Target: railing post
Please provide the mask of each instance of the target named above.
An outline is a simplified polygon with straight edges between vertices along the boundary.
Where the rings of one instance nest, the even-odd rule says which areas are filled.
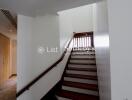
[[[75,42],[74,45],[75,48],[85,48],[94,47],[94,41],[93,32],[89,32],[77,33],[74,32],[74,39],[75,37],[74,42]]]
[[[94,47],[94,42],[93,35],[91,35],[91,47]]]
[[[77,49],[78,47],[78,36],[77,38]]]

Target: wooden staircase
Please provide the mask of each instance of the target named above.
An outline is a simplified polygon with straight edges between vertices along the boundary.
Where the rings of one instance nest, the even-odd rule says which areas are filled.
[[[97,76],[97,72],[95,55],[95,51],[92,49],[93,50],[88,49],[90,50],[85,51],[87,50],[72,51],[71,55],[68,62],[66,69],[63,76],[62,85],[61,89],[57,91],[56,96],[57,99],[60,100],[99,100],[98,83]]]
[[[93,36],[93,32],[85,32],[81,33],[78,33],[74,34],[73,42],[73,46],[71,54],[68,60],[67,64],[63,73],[61,81],[58,82],[41,100],[99,100],[99,95],[98,82],[97,73],[96,62],[94,45]]]

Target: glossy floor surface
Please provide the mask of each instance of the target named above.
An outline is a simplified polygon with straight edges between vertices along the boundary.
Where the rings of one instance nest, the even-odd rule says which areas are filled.
[[[0,100],[16,100],[16,77],[14,77],[10,79],[5,82],[5,84],[0,87]]]

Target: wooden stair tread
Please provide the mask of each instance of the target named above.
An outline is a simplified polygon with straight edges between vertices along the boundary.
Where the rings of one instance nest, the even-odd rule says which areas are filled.
[[[90,53],[95,54],[95,52],[93,51],[74,51],[71,53],[89,53],[92,54]]]
[[[95,57],[86,57],[88,56],[85,57],[81,56],[83,57],[71,56],[71,60],[95,60],[96,62]]]
[[[65,86],[67,86],[79,88],[91,90],[98,91],[98,86],[95,84],[89,84],[76,82],[66,81],[64,81],[63,84]]]
[[[71,60],[95,60],[95,58],[71,58]]]
[[[85,56],[83,55],[91,56],[95,56],[95,54],[70,54],[73,56],[79,55],[80,56]]]
[[[68,64],[68,67],[81,68],[96,68],[97,70],[96,65],[78,65],[70,64],[72,65]]]
[[[72,50],[72,52],[85,52],[90,51],[91,52],[95,52],[95,50],[91,50],[85,49],[83,50]]]
[[[95,52],[95,50],[90,50],[84,49],[86,50],[72,50],[72,52],[85,52],[90,51],[91,52]]]
[[[91,59],[95,59],[95,56],[85,55],[71,55],[71,59],[75,59],[73,58],[77,59],[75,58],[79,59],[77,58],[82,59],[86,59],[84,58]]]
[[[79,63],[81,62],[77,63],[73,62],[69,62],[69,64],[82,65],[96,65],[96,63]]]
[[[62,90],[58,92],[57,93],[58,96],[68,98],[74,100],[99,100],[99,97],[97,96],[88,95],[74,92],[63,90]]]
[[[72,67],[68,67],[67,71],[68,70],[73,70],[82,71],[86,71],[97,72],[97,69],[95,68],[78,68]]]
[[[88,47],[86,48],[82,47],[73,47],[73,50],[71,51],[94,51],[96,50]]]
[[[73,52],[70,54],[87,54],[85,55],[89,54],[93,54],[94,56],[95,52],[89,51],[84,52],[82,51],[83,52],[79,52],[75,51],[77,52]]]
[[[97,80],[97,76],[87,75],[74,74],[65,74],[66,77],[79,78],[84,79]]]

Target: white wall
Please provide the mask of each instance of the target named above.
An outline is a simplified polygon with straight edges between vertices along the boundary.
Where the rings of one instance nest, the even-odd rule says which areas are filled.
[[[18,69],[18,91],[45,70],[49,67],[56,61],[60,58],[61,55],[60,50],[60,40],[62,40],[60,36],[59,19],[58,15],[52,14],[48,15],[42,16],[33,17],[35,18],[19,15],[18,18],[18,62],[17,66],[19,66]],[[66,62],[68,58],[68,54],[62,63],[61,63],[47,74],[42,78],[27,91],[18,98],[18,100],[39,100],[56,84],[60,79],[65,66]],[[46,50],[48,47],[49,51],[51,48],[55,48],[57,47],[58,48],[58,52],[51,53]],[[43,52],[39,53],[38,50],[39,47],[43,47],[45,50],[45,52]],[[69,37],[62,37],[65,38],[65,42],[69,40],[68,38],[72,38],[68,36]],[[67,33],[66,31],[65,35]]]
[[[58,12],[59,18],[60,34],[60,47],[63,52],[64,48],[64,47],[68,40],[69,39],[73,36],[73,32],[86,32],[93,31],[93,9],[92,5],[87,5],[83,6],[75,8],[62,11],[60,11]]]
[[[132,11],[131,13],[132,5],[132,1],[130,0],[108,0],[109,21],[110,42],[110,51],[111,69],[111,77],[112,95],[112,100],[132,100],[132,76],[132,57],[131,59],[132,51],[132,44],[131,46],[132,40]]]
[[[31,61],[31,50],[32,52],[31,43],[32,32],[33,26],[32,28],[34,18],[33,20],[33,18],[21,15],[18,15],[18,27],[17,40],[18,38],[17,45],[18,43],[17,48],[17,76],[18,74],[17,79],[17,90],[19,90],[31,81],[32,77],[31,76],[32,73],[31,68],[32,70]]]
[[[72,9],[71,10],[70,12],[72,16],[73,30],[75,32],[88,32],[93,31],[93,10],[92,5],[88,5],[84,6]]]
[[[83,6],[67,10],[59,12],[61,19],[62,21],[62,17],[65,21],[64,23],[67,23],[65,24],[65,28],[68,27],[72,27],[72,31],[75,32],[86,32],[93,31],[93,10],[92,5],[87,5]],[[69,22],[66,22],[67,21]],[[67,25],[68,24],[70,25]]]
[[[41,72],[51,65],[56,61],[57,61],[60,56],[58,52],[60,52],[59,51],[59,20],[57,15],[47,15],[43,16],[39,16],[41,17],[37,16],[35,19],[34,24],[34,29],[32,35],[32,57],[33,63],[32,61],[33,70],[32,68],[34,76],[34,77],[38,75]],[[56,48],[57,46],[58,50],[58,51],[57,53],[53,53],[47,52],[46,48],[47,49]],[[45,51],[42,55],[37,52],[37,51],[39,47],[43,47],[45,50]]]
[[[60,47],[63,52],[64,50],[65,47],[64,47],[69,39],[71,39],[71,38],[73,35],[73,29],[72,22],[71,13],[70,15],[67,11],[63,11],[58,13],[59,15],[59,19],[60,33]]]
[[[103,2],[99,2],[93,5],[93,9],[94,13],[93,11],[94,19],[94,39],[96,54],[96,59],[98,74],[99,86],[100,100],[111,100],[111,89],[110,72],[110,60],[109,45],[109,41],[108,24],[108,19],[107,4],[104,0]]]

